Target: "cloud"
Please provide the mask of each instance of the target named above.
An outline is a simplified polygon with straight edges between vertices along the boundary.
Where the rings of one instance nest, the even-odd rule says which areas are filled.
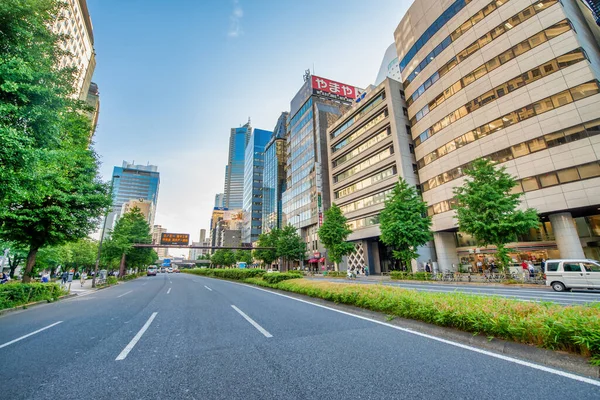
[[[243,10],[238,0],[234,0],[233,3],[234,7],[230,16],[230,25],[228,35],[230,37],[236,38],[242,35],[243,33],[241,22],[243,15]]]

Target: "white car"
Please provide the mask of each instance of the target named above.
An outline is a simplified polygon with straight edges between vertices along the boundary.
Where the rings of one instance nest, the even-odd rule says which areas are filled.
[[[173,273],[173,268],[172,267],[168,267],[167,270],[168,273]]]
[[[569,291],[572,289],[600,289],[600,264],[597,260],[583,259],[555,259],[551,260],[547,260],[545,268],[546,286],[551,286],[556,292]]]

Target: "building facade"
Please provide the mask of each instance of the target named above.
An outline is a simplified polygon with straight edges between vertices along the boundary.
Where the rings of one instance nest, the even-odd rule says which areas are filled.
[[[403,178],[409,185],[417,186],[419,182],[408,118],[401,84],[390,78],[386,78],[381,84],[367,92],[365,96],[328,129],[328,140],[329,180],[331,184],[331,198],[341,209],[348,221],[348,225],[353,230],[348,239],[355,245],[355,252],[348,257],[343,267],[359,267],[368,266],[371,273],[387,272],[392,269],[399,269],[394,263],[391,250],[380,241],[379,214],[398,179]],[[417,261],[422,265],[432,258],[431,245],[418,249],[420,256]]]
[[[154,221],[155,215],[154,204],[152,201],[141,198],[142,199],[132,199],[122,204],[119,218],[123,217],[123,215],[131,211],[135,208],[139,209],[139,210],[146,219],[150,227],[154,227]]]
[[[289,116],[289,112],[282,112],[278,120],[269,143],[268,143],[265,148],[263,182],[262,232],[268,232],[275,228],[282,229],[282,195],[286,187],[286,140],[287,124]]]
[[[230,209],[241,209],[243,205],[244,173],[245,155],[245,149],[250,137],[252,131],[250,121],[240,128],[232,128],[230,135],[228,159],[228,163],[226,167],[224,192],[225,194],[225,203],[224,207]]]
[[[223,193],[219,193],[215,195],[215,202],[214,207],[217,208],[224,208],[225,206],[225,194]]]
[[[223,220],[225,212],[228,211],[224,208],[215,207],[212,212],[212,213],[209,225],[209,244],[214,247],[219,245],[219,222]],[[214,253],[214,248],[208,253],[210,254]]]
[[[161,242],[161,237],[162,233],[166,233],[167,232],[167,228],[165,228],[160,225],[153,225],[152,234],[152,244],[160,244]],[[157,253],[159,258],[161,259],[168,258],[168,249],[166,248],[156,248],[154,249]]]
[[[437,261],[442,269],[455,269],[460,265],[493,258],[494,248],[478,249],[472,239],[458,231],[455,217],[453,189],[464,182],[464,168],[476,159],[486,157],[505,167],[519,181],[514,191],[523,192],[522,206],[538,209],[541,225],[508,246],[515,262],[526,259],[535,261],[551,257],[597,257],[600,240],[600,134],[600,57],[597,26],[590,23],[577,0],[441,0],[416,0],[401,21],[394,34],[399,60],[422,192],[432,218]]]
[[[242,230],[242,242],[249,244],[257,241],[259,236],[262,231],[263,187],[264,157],[265,147],[274,132],[258,129],[253,129],[250,135],[245,151],[243,206],[244,216],[244,224]]]
[[[113,170],[112,181],[113,206],[107,218],[106,231],[105,235],[109,234],[112,230],[117,220],[121,214],[123,204],[131,200],[137,200],[141,199],[152,203],[153,208],[151,217],[148,219],[154,221],[158,197],[160,181],[160,175],[158,171],[158,167],[153,165],[137,165],[124,161],[121,167],[115,166]]]
[[[327,144],[327,128],[341,116],[357,98],[360,92],[356,87],[307,74],[303,86],[293,99],[290,106],[290,117],[289,128],[286,139],[286,189],[282,196],[283,224],[291,224],[298,229],[300,235],[307,244],[307,250],[312,254],[325,251],[318,239],[317,232],[322,220],[323,211],[329,207],[330,201],[329,197],[330,191],[328,179]]]

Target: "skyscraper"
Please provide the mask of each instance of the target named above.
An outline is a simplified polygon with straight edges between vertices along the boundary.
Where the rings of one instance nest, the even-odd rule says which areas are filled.
[[[258,129],[253,129],[246,147],[245,152],[243,206],[244,224],[242,230],[242,243],[251,243],[255,242],[262,231],[263,186],[264,154],[265,147],[274,132]]]
[[[226,167],[225,182],[225,208],[230,209],[242,209],[243,205],[244,164],[245,150],[247,144],[249,140],[252,129],[250,125],[250,120],[245,125],[239,128],[232,128],[230,133],[229,148],[228,163]]]
[[[223,193],[219,193],[215,195],[215,202],[214,207],[218,208],[222,208],[225,207],[225,194]]]
[[[160,175],[158,171],[158,167],[153,165],[136,165],[124,161],[121,167],[115,166],[113,170],[112,182],[113,198],[113,207],[108,216],[105,235],[111,232],[121,212],[122,205],[130,200],[136,200],[140,199],[150,201],[153,207],[149,220],[154,221],[154,217],[156,210],[160,180]]]
[[[287,130],[287,121],[289,117],[289,112],[282,112],[274,129],[273,134],[269,142],[265,147],[263,181],[263,199],[262,222],[262,232],[268,232],[275,228],[282,228],[282,194],[285,190],[286,180],[285,168],[286,158],[286,141],[285,137]]]
[[[307,74],[303,85],[291,102],[289,129],[286,140],[288,156],[287,163],[287,177],[286,190],[283,194],[283,202],[284,220],[298,228],[301,236],[307,244],[308,251],[321,252],[325,250],[318,242],[317,231],[322,221],[322,212],[330,206],[327,154],[327,128],[340,117],[356,99],[360,90],[349,85]]]

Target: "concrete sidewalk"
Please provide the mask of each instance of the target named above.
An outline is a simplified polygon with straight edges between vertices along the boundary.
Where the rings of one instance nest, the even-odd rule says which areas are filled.
[[[76,280],[74,280],[70,283],[65,284],[67,289],[68,289],[70,284],[70,294],[82,295],[91,293],[92,292],[96,290],[92,288],[92,279],[86,279],[82,287],[79,279]]]

